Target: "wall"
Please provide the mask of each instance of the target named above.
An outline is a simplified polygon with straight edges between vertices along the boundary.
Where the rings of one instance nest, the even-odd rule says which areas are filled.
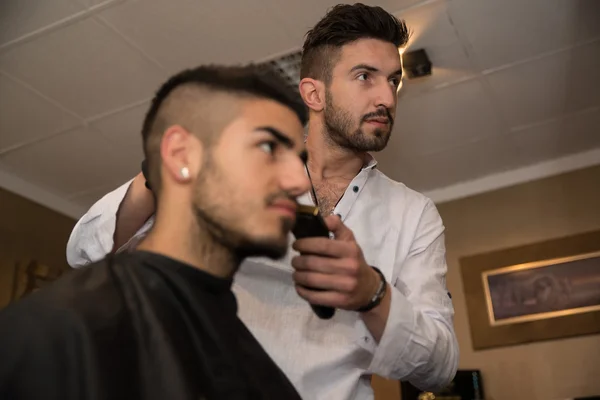
[[[63,268],[67,268],[65,251],[68,238],[75,223],[73,219],[62,215],[10,192],[0,189],[0,308],[6,305],[10,299],[13,282],[14,267],[16,262],[21,261],[37,260],[41,264]]]
[[[449,267],[448,286],[452,293],[455,307],[455,327],[461,351],[460,369],[481,369],[488,400],[563,399],[600,393],[600,357],[600,336],[596,335],[474,352],[471,345],[470,332],[458,261],[461,256],[481,253],[565,236],[600,229],[600,166],[598,166],[439,205],[438,208],[446,226],[447,258]]]

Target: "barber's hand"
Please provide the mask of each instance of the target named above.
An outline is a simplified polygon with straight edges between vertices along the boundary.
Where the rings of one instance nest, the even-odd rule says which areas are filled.
[[[357,243],[351,230],[343,224],[338,216],[327,216],[325,221],[330,231],[334,233],[336,239],[322,238],[308,238],[297,240],[292,247],[302,254],[292,259],[292,265],[295,269],[293,276],[298,294],[311,304],[327,306],[348,310],[355,310],[367,305],[377,290],[380,283],[380,277],[365,261],[361,248]]]

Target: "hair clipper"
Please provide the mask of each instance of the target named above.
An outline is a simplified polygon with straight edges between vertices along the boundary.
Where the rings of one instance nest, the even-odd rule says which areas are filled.
[[[311,237],[325,237],[329,238],[330,233],[317,207],[305,205],[299,205],[296,212],[296,222],[292,231],[296,238],[299,239]],[[335,309],[331,307],[311,304],[311,307],[317,316],[322,319],[329,319],[333,317],[335,313]]]

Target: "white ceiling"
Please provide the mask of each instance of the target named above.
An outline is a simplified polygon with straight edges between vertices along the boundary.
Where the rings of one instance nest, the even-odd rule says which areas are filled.
[[[231,63],[261,61],[300,48],[304,34],[337,0],[2,0],[0,4],[0,185],[76,217],[103,194],[137,174],[142,157],[139,129],[149,100],[161,81],[183,68],[203,63]],[[365,2],[379,5],[405,19],[414,33],[410,49],[425,47],[434,65],[433,76],[404,83],[398,109],[395,132],[388,148],[377,156],[382,170],[395,179],[433,196],[434,200],[444,200],[600,162],[600,0],[389,0]]]

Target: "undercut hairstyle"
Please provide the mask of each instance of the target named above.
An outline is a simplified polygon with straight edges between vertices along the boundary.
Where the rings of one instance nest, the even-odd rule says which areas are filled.
[[[307,108],[298,94],[290,88],[286,81],[268,67],[252,65],[242,66],[228,66],[210,65],[185,70],[173,76],[158,89],[143,122],[142,132],[143,146],[147,164],[148,180],[155,195],[161,190],[160,165],[161,165],[160,146],[164,132],[171,126],[179,125],[198,136],[207,148],[218,138],[227,124],[237,117],[241,100],[252,98],[271,100],[277,102],[293,111],[304,127],[308,117]]]
[[[339,4],[333,7],[312,29],[307,32],[304,44],[301,65],[301,79],[308,77],[319,80],[329,84],[332,78],[333,68],[339,59],[341,48],[345,45],[361,39],[377,39],[394,44],[398,48],[404,47],[408,42],[410,35],[405,23],[378,6],[369,6],[361,3],[351,4]]]

